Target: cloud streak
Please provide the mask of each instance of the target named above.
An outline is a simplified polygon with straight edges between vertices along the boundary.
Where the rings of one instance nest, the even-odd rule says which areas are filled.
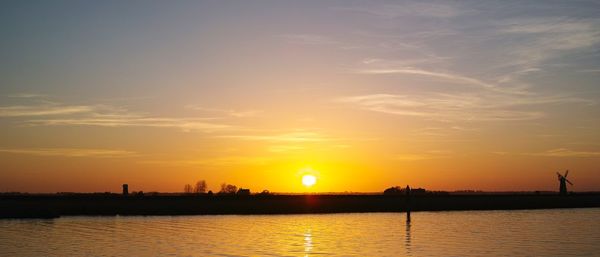
[[[437,18],[450,18],[457,17],[472,11],[464,7],[460,7],[452,5],[440,3],[414,2],[408,2],[400,4],[387,4],[373,5],[361,7],[339,7],[334,9],[345,11],[364,13],[385,19],[393,19],[410,16]]]
[[[138,162],[138,163],[150,165],[175,166],[189,166],[193,167],[210,166],[219,166],[242,165],[264,165],[272,161],[272,158],[267,157],[253,156],[221,156],[223,157],[218,157],[203,159],[190,159],[168,160],[147,160]]]
[[[424,70],[416,69],[404,68],[406,69],[383,69],[365,70],[359,71],[359,73],[368,74],[408,74],[428,76],[447,79],[452,80],[480,86],[484,88],[495,88],[495,86],[490,84],[485,83],[476,79],[471,78],[462,76],[445,73],[433,72]]]
[[[43,94],[25,93],[16,93],[18,94],[14,94],[6,95],[10,98],[44,98],[48,96]]]
[[[246,140],[257,141],[280,142],[291,142],[295,143],[310,142],[315,142],[330,141],[334,139],[327,137],[315,132],[291,132],[287,133],[272,135],[233,135],[219,136],[225,138],[230,138]]]
[[[584,99],[560,96],[540,97],[529,96],[516,98],[512,96],[489,94],[473,94],[464,93],[460,94],[435,94],[413,95],[387,94],[372,94],[337,98],[333,101],[340,103],[351,104],[361,109],[394,115],[420,117],[431,120],[446,121],[510,121],[538,119],[546,115],[542,110],[531,110],[525,107],[540,105],[574,103],[593,104],[594,102]]]
[[[137,113],[132,112],[122,108],[104,105],[69,105],[54,103],[33,105],[17,105],[0,107],[0,118],[21,118],[20,122],[25,125],[30,126],[88,126],[111,127],[142,127],[165,128],[176,128],[187,132],[194,131],[206,132],[227,131],[233,130],[235,126],[210,122],[216,118],[180,117],[163,117]],[[228,115],[236,117],[248,117],[255,114],[250,112],[227,112]]]
[[[263,111],[257,110],[239,110],[227,109],[209,108],[193,105],[188,105],[187,108],[190,109],[200,111],[216,113],[222,113],[232,117],[241,118],[255,117],[260,115]]]
[[[235,127],[229,125],[210,123],[206,122],[206,119],[196,118],[172,118],[150,117],[134,115],[117,116],[113,115],[106,116],[102,115],[95,115],[91,117],[65,118],[59,119],[34,119],[25,121],[25,124],[32,126],[88,126],[111,127],[143,127],[166,128],[176,128],[186,132],[196,131],[207,132],[213,132],[227,130],[231,130]]]
[[[538,47],[542,46],[542,50],[565,50],[589,47],[600,42],[600,32],[596,29],[600,22],[597,20],[575,20],[556,17],[550,18],[541,18],[519,19],[510,21],[499,31],[511,34],[526,35],[532,37],[534,42],[536,42]]]
[[[535,153],[531,153],[527,155],[531,155],[536,156],[551,157],[576,157],[583,158],[600,157],[600,151],[579,151],[563,148],[556,148],[558,149],[554,149],[543,152]]]
[[[115,158],[132,157],[137,155],[137,153],[132,151],[109,149],[96,149],[74,148],[13,148],[9,149],[5,148],[0,148],[0,153],[17,154],[31,155],[40,156],[50,156],[73,157],[84,157],[107,158]]]
[[[597,28],[600,26],[600,20],[596,19],[577,19],[562,17],[533,17],[531,18],[520,18],[510,19],[497,23],[497,33],[496,37],[505,37],[517,42],[523,42],[520,44],[509,45],[511,46],[502,53],[510,58],[510,61],[502,66],[513,66],[520,70],[546,65],[546,61],[558,57],[563,56],[567,53],[588,49],[600,43],[600,33]]]
[[[392,158],[395,160],[402,161],[416,161],[427,160],[443,158],[447,158],[450,156],[451,152],[447,151],[426,151],[428,152],[420,153],[408,153],[398,154]]]
[[[320,35],[312,34],[286,34],[282,35],[277,35],[277,37],[281,38],[291,43],[305,45],[334,45],[339,44],[339,42],[329,37]]]
[[[468,85],[475,86],[485,89],[504,93],[517,94],[527,94],[523,91],[516,91],[509,88],[503,88],[493,84],[487,83],[478,79],[474,78],[450,73],[436,72],[419,69],[409,68],[401,68],[399,69],[369,69],[359,70],[358,73],[363,74],[400,74],[417,75],[447,80],[455,83]]]
[[[83,113],[91,112],[94,108],[94,107],[82,105],[75,105],[71,106],[67,105],[48,105],[26,106],[6,106],[0,107],[0,117],[16,117],[39,116],[64,115],[70,114]]]

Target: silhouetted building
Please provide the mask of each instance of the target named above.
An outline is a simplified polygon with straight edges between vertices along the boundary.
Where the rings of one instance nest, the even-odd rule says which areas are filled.
[[[424,195],[426,194],[426,190],[422,188],[418,188],[414,189],[411,189],[411,194],[416,195]]]
[[[129,194],[128,188],[128,184],[123,184],[122,187],[122,193],[125,197],[126,196]]]
[[[237,195],[250,195],[250,190],[248,189],[240,188],[237,193]]]

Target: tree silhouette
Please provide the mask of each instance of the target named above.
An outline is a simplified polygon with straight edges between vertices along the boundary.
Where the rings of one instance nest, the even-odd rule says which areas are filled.
[[[193,188],[192,185],[188,184],[187,183],[184,187],[184,193],[189,194],[193,192]]]
[[[207,185],[207,184],[205,180],[201,180],[197,182],[194,188],[194,193],[206,193]]]
[[[224,183],[222,184],[221,185],[221,189],[219,193],[222,194],[235,194],[237,191],[237,186],[229,184]]]
[[[387,195],[399,195],[403,193],[404,193],[404,189],[398,186],[393,186],[395,187],[391,187],[384,190],[384,194]]]

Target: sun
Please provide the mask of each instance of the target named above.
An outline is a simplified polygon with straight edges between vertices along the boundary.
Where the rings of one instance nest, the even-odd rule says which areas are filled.
[[[304,175],[302,178],[302,184],[307,187],[309,187],[313,186],[316,182],[317,178],[313,175]]]

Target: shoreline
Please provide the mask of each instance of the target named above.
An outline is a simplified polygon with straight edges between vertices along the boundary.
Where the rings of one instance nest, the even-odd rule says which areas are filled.
[[[117,216],[211,215],[228,214],[241,215],[264,214],[298,214],[343,213],[402,212],[406,212],[409,203],[411,212],[426,211],[496,210],[554,209],[559,208],[587,208],[600,207],[600,193],[574,193],[567,196],[543,194],[484,194],[462,195],[415,195],[409,198],[401,195],[251,195],[247,196],[227,195],[219,195],[141,196],[124,196],[113,194],[35,195],[0,195],[0,218],[57,218],[61,216]]]

